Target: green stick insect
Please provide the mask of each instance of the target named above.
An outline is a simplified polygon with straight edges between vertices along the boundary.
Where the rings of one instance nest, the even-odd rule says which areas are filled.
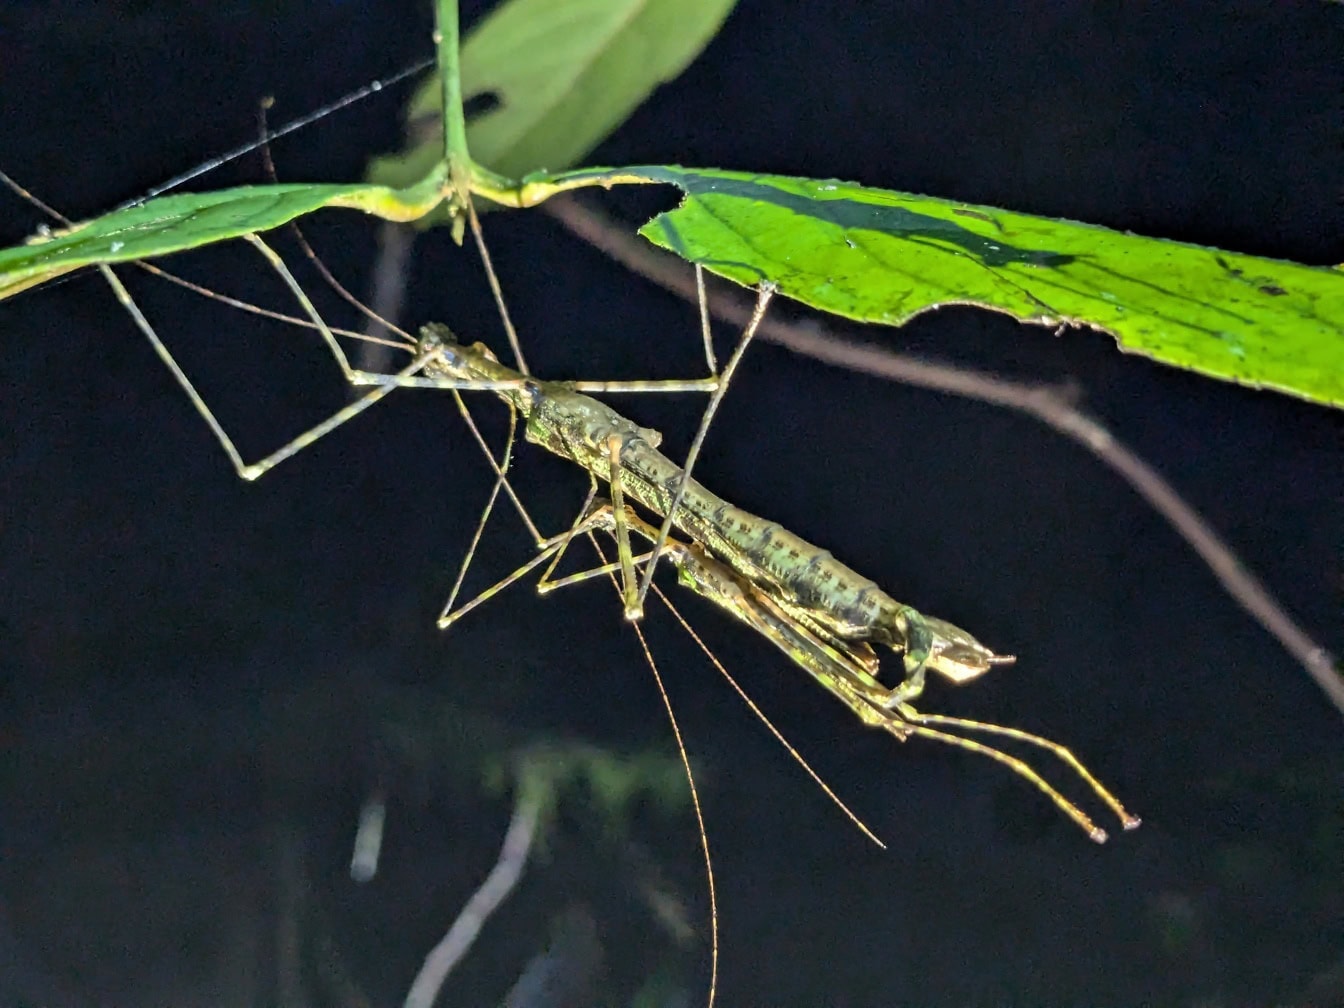
[[[1040,789],[1095,840],[1103,843],[1107,834],[1023,762],[984,744],[933,729],[933,724],[994,733],[1047,748],[1069,764],[1115,812],[1127,830],[1140,824],[1063,746],[1015,729],[918,712],[910,702],[922,695],[929,670],[954,683],[966,683],[1015,658],[995,653],[966,631],[899,602],[828,553],[771,522],[727,503],[691,477],[690,472],[719,403],[767,307],[772,291],[763,287],[754,313],[723,372],[691,381],[544,382],[501,364],[485,347],[461,347],[446,327],[427,325],[414,345],[414,360],[393,375],[352,368],[334,333],[280,257],[256,234],[246,236],[294,294],[308,321],[318,331],[349,382],[372,390],[256,463],[247,463],[110,266],[98,269],[221,444],[239,476],[250,481],[365,410],[400,385],[496,392],[525,420],[526,439],[584,468],[591,475],[590,505],[600,480],[610,486],[613,502],[606,519],[586,518],[593,527],[609,527],[617,541],[626,618],[638,621],[657,561],[665,556],[679,570],[681,582],[765,636],[868,724],[883,727],[903,740],[913,735],[939,739],[999,760]],[[713,392],[683,467],[656,450],[662,435],[631,422],[584,391],[709,391]],[[542,551],[538,558],[455,613],[451,612],[472,554],[470,550],[438,623],[443,627],[548,556],[553,560],[539,589],[555,587],[547,578],[583,521],[555,540],[543,540],[505,476],[514,434],[498,462],[469,423],[497,475],[496,492],[504,487]],[[473,208],[468,205],[468,218],[512,345],[519,346]],[[889,647],[902,659],[903,679],[892,688],[881,686],[875,644]],[[629,538],[631,528],[653,541],[642,582],[637,583]],[[624,506],[624,493],[664,519],[656,533]],[[702,327],[710,372],[715,370],[707,319],[702,310]],[[692,540],[690,545],[669,540],[673,525]],[[46,208],[25,190],[3,176],[12,190]],[[472,552],[494,499],[493,493],[472,544]],[[459,395],[458,409],[470,419]]]
[[[654,544],[647,563],[665,559],[677,569],[680,582],[765,637],[870,726],[881,727],[903,741],[914,735],[950,743],[998,760],[1041,790],[1095,841],[1104,843],[1108,834],[1020,759],[978,742],[938,730],[934,725],[987,732],[1042,746],[1067,763],[1115,813],[1127,831],[1141,824],[1064,746],[1014,728],[919,712],[910,703],[922,694],[930,670],[953,683],[966,683],[1015,658],[996,653],[961,628],[905,605],[821,549],[769,521],[734,506],[711,492],[658,450],[661,437],[566,383],[537,381],[503,365],[482,345],[461,346],[446,327],[424,326],[416,349],[427,379],[490,386],[524,419],[526,439],[588,470],[592,481],[585,514],[567,533],[544,542],[534,560],[453,613],[448,606],[438,622],[445,627],[543,561],[551,560],[540,586],[543,592],[606,571],[620,571],[628,618],[640,616],[630,532],[636,532]],[[574,535],[598,529],[610,531],[618,543],[618,562],[557,581],[548,579]],[[627,494],[691,538],[692,543],[680,543],[642,520],[622,502]],[[889,647],[902,659],[903,679],[892,688],[881,684],[875,644]],[[591,510],[599,481],[611,488],[613,504]]]

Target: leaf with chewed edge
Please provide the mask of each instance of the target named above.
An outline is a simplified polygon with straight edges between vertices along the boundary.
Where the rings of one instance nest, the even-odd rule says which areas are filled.
[[[1283,392],[1337,407],[1344,406],[1344,269],[1304,265],[1114,231],[1108,228],[842,182],[673,166],[644,166],[529,176],[520,190],[523,194],[631,182],[662,182],[678,186],[686,195],[679,206],[652,219],[639,232],[650,241],[745,286],[768,280],[786,295],[818,309],[858,321],[899,325],[923,312],[946,305],[975,305],[1043,326],[1087,326],[1113,334],[1123,350],[1220,379]]]

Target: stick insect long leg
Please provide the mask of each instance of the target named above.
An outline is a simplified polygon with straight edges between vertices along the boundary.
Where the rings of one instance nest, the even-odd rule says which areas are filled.
[[[250,481],[365,410],[385,396],[391,388],[380,385],[256,463],[245,463],[234,443],[202,398],[111,266],[99,264],[98,269],[119,303],[144,335],[220,444],[240,478]],[[218,295],[148,264],[146,268],[174,282],[250,311],[313,327],[320,333],[348,381],[357,385],[360,373],[351,367],[335,336],[283,262],[257,234],[245,236],[260,252],[294,294],[309,321],[296,320]],[[65,226],[73,223],[1,171],[0,183]],[[397,373],[399,377],[409,377],[423,368],[426,362],[422,354]]]

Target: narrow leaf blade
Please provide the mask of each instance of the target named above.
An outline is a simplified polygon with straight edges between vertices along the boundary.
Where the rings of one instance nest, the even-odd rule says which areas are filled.
[[[0,250],[0,299],[74,270],[94,264],[124,262],[160,256],[272,229],[314,210],[331,206],[344,206],[397,217],[406,207],[395,190],[364,184],[287,184],[239,187],[211,192],[164,196],[105,215],[20,246]]]
[[[510,178],[545,166],[553,170],[571,166],[617,128],[659,85],[677,77],[714,36],[737,0],[512,0],[496,9],[469,34],[461,52],[463,91],[468,98],[488,96],[493,108],[468,122],[468,143],[475,161]],[[434,157],[441,156],[441,96],[435,75],[420,84],[407,109],[408,134],[415,139],[401,152],[375,161],[370,178],[394,184],[420,176]]]

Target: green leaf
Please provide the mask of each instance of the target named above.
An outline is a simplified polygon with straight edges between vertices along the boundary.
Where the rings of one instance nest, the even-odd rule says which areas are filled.
[[[927,310],[953,304],[977,305],[1043,326],[1087,326],[1113,334],[1123,350],[1220,379],[1284,392],[1322,403],[1344,407],[1344,269],[1309,266],[1123,233],[1096,226],[841,182],[667,166],[593,170],[526,179],[522,192],[631,181],[666,182],[687,193],[680,206],[651,220],[639,232],[649,240],[720,275],[747,285],[770,280],[785,294],[818,309],[855,320],[899,325]]]
[[[618,127],[655,87],[678,76],[712,38],[737,0],[512,0],[496,9],[469,34],[461,53],[462,92],[469,97],[490,95],[497,106],[468,123],[468,144],[475,161],[511,178],[544,166],[554,170],[572,165]],[[369,178],[396,185],[421,177],[442,154],[441,95],[436,75],[423,82],[409,103],[406,117],[411,143],[401,153],[374,160]]]
[[[206,193],[165,196],[122,209],[21,246],[0,250],[0,299],[73,270],[90,265],[131,261],[164,255],[274,228],[321,207],[343,206],[398,220],[420,215],[438,199],[436,185],[426,185],[425,198],[417,202],[418,193],[362,184],[288,184],[240,187]]]
[[[680,760],[652,752],[623,754],[579,743],[549,742],[530,745],[521,751],[507,754],[507,767],[497,764],[491,767],[487,783],[502,787],[512,779],[528,790],[543,809],[543,818],[549,818],[563,795],[577,792],[588,800],[605,828],[617,833],[626,829],[636,800],[648,799],[657,810],[671,814],[685,807],[688,796],[683,766]]]

